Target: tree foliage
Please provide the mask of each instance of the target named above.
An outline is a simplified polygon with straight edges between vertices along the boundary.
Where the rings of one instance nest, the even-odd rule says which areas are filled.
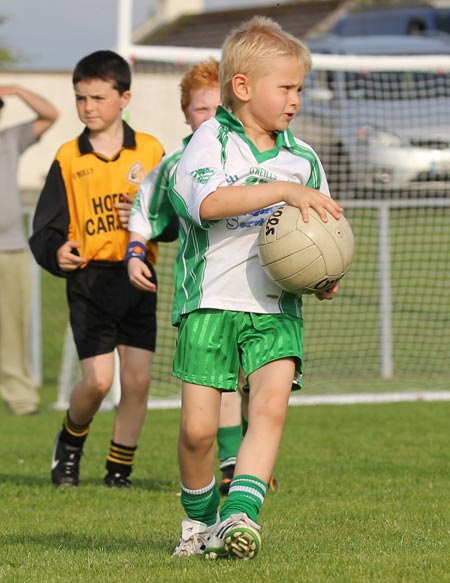
[[[3,65],[9,64],[16,63],[19,59],[12,54],[10,50],[6,47],[0,45],[0,66],[5,66]],[[7,19],[6,17],[0,16],[0,26],[5,23]]]

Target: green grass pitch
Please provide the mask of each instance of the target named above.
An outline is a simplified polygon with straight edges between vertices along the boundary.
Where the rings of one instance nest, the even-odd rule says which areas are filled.
[[[448,501],[450,467],[449,432],[450,403],[411,403],[380,405],[291,407],[275,472],[281,486],[277,493],[268,492],[261,516],[263,543],[260,555],[250,562],[208,562],[199,557],[171,558],[170,554],[178,538],[183,515],[178,494],[179,486],[176,450],[179,411],[150,410],[137,453],[133,491],[110,490],[101,485],[114,414],[105,411],[96,416],[81,465],[81,483],[77,489],[53,488],[48,477],[53,440],[64,415],[47,408],[53,398],[52,391],[44,389],[42,413],[36,416],[21,418],[11,416],[4,407],[0,407],[0,425],[2,429],[2,461],[0,474],[0,582],[4,583],[141,583],[220,583],[228,581],[298,583],[372,583],[388,582],[417,583],[450,581],[450,547]]]
[[[49,478],[52,447],[64,413],[50,410],[56,396],[67,317],[63,280],[42,273],[43,325],[43,379],[41,414],[25,418],[12,417],[0,402],[2,457],[0,471],[0,583],[230,583],[238,580],[247,583],[450,583],[450,548],[448,500],[450,471],[449,436],[450,402],[338,406],[290,407],[276,470],[281,490],[268,494],[261,516],[263,544],[259,558],[248,562],[208,562],[199,557],[175,560],[169,556],[178,539],[183,514],[180,503],[176,447],[179,410],[150,410],[137,453],[133,491],[110,491],[101,485],[113,419],[111,411],[97,414],[82,461],[79,489],[54,489]],[[393,297],[395,377],[388,381],[379,378],[376,255],[376,218],[372,210],[348,213],[357,238],[357,257],[336,301],[327,303],[305,299],[306,355],[305,392],[380,392],[392,390],[448,389],[449,351],[448,293],[440,293],[449,289],[449,209],[411,212],[398,211],[391,216],[392,271],[395,276]],[[172,272],[169,247],[163,247],[159,271],[160,363],[150,392],[178,391],[178,385],[169,375],[175,335],[169,324]]]

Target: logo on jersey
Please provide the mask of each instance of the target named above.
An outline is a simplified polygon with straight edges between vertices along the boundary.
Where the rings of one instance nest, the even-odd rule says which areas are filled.
[[[251,167],[249,171],[249,174],[254,176],[259,177],[260,181],[263,182],[262,178],[265,181],[275,181],[279,179],[277,175],[269,171],[264,168],[256,166],[257,167]]]
[[[140,184],[144,178],[146,174],[144,168],[140,162],[135,162],[131,167],[128,172],[126,180],[133,184]]]
[[[216,170],[213,168],[202,168],[194,171],[190,173],[191,178],[195,181],[201,184],[206,184],[210,179],[210,178],[216,174]]]
[[[93,236],[104,233],[116,231],[122,228],[115,206],[117,203],[121,203],[125,201],[124,195],[115,193],[92,197],[91,200],[91,209],[90,216],[86,221],[84,227],[85,233],[89,236]]]

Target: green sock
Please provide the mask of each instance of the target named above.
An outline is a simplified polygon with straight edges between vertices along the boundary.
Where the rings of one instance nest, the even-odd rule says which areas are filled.
[[[248,475],[240,475],[234,477],[231,483],[229,494],[222,507],[220,515],[222,521],[233,514],[240,513],[244,513],[252,520],[256,522],[266,494],[268,486],[265,482],[256,477]]]
[[[194,490],[188,489],[182,483],[181,502],[183,507],[188,517],[192,519],[205,523],[209,526],[213,525],[216,521],[218,508],[220,501],[220,494],[215,484],[215,477],[210,484],[203,488]]]
[[[227,465],[235,465],[237,453],[239,449],[242,439],[242,428],[240,424],[239,425],[228,427],[219,427],[217,434],[218,450],[218,456],[221,461],[227,460]]]

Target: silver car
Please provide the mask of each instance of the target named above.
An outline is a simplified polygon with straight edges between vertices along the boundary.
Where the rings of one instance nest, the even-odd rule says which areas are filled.
[[[372,196],[450,196],[450,73],[438,71],[329,71],[316,69],[307,79],[300,113],[291,125],[292,132],[316,149],[326,169],[332,194],[339,197]],[[319,53],[364,55],[421,54],[450,55],[450,36],[443,35],[432,37],[383,36],[365,37],[341,37],[329,36],[310,41],[308,45],[313,55]]]

